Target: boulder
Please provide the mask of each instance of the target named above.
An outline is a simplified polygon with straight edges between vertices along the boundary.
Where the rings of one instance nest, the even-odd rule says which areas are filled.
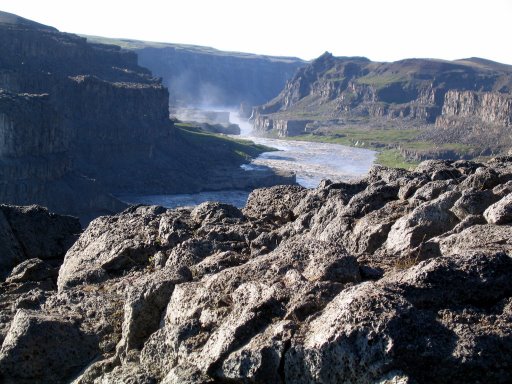
[[[384,184],[381,182],[370,185],[363,191],[351,198],[341,214],[348,217],[359,218],[369,213],[374,210],[382,208],[387,202],[398,199],[399,186],[396,184]]]
[[[444,255],[465,254],[470,253],[493,252],[512,252],[512,226],[505,225],[501,226],[487,224],[482,225],[474,225],[469,227],[458,233],[442,238],[439,242],[440,251]]]
[[[258,189],[251,192],[245,207],[243,211],[246,216],[258,219],[267,219],[278,220],[282,222],[286,222],[294,218],[293,210],[298,205],[302,198],[306,195],[307,191],[302,186],[278,186],[270,188]]]
[[[40,281],[48,279],[56,279],[58,274],[58,270],[47,263],[37,258],[33,258],[25,261],[19,264],[14,268],[9,276],[6,280],[7,283],[20,283],[30,281]]]
[[[367,253],[373,253],[386,241],[389,232],[396,221],[407,214],[412,209],[407,202],[399,201],[391,201],[381,208],[366,215],[356,222],[352,230],[345,243],[349,251],[357,255]]]
[[[433,237],[441,234],[451,229],[457,224],[458,220],[450,211],[450,209],[460,196],[459,192],[450,191],[443,194],[434,200],[423,204],[416,208],[409,214],[400,218],[394,223],[389,232],[385,245],[388,252],[395,254],[409,253],[414,248]]]
[[[512,327],[505,319],[512,313],[512,284],[509,277],[512,270],[512,259],[504,254],[479,255],[432,259],[377,283],[368,282],[344,290],[307,326],[304,334],[298,333],[293,337],[291,347],[285,356],[285,378],[289,383],[390,382],[429,382],[480,381],[504,383],[510,379],[511,355],[503,352],[512,346]],[[480,353],[483,347],[487,353]]]
[[[191,213],[191,219],[200,225],[225,223],[243,220],[244,217],[242,213],[239,209],[232,205],[215,202],[204,202],[193,209]]]
[[[499,197],[494,194],[491,190],[476,190],[472,188],[463,191],[461,197],[456,201],[451,210],[457,217],[459,220],[463,220],[467,217],[473,215],[481,215],[489,206],[497,201]]]
[[[441,173],[448,175],[450,175],[451,170],[455,172],[454,175],[460,175],[459,171],[453,166],[451,161],[443,160],[426,160],[417,165],[414,171],[419,173],[423,173],[429,176],[432,180],[433,175]],[[448,177],[451,178],[456,178],[454,177]]]
[[[491,205],[485,210],[484,215],[485,218],[489,224],[507,224],[512,222],[512,193],[510,193],[497,202]]]
[[[280,374],[280,365],[284,359],[284,355],[290,344],[290,341],[297,328],[293,322],[285,320],[271,325],[260,334],[251,339],[248,343],[239,349],[231,353],[223,362],[220,372],[220,377],[231,380],[248,381],[259,383],[278,384],[282,383],[282,377]]]
[[[485,167],[478,167],[475,172],[469,176],[461,183],[459,187],[461,190],[471,188],[478,190],[492,189],[497,186],[500,182],[499,175],[494,169],[483,166]]]
[[[25,310],[19,310],[13,320],[11,326],[0,351],[0,375],[5,383],[63,383],[68,382],[99,353],[97,336],[90,334],[86,334],[71,320],[38,312]]]
[[[447,191],[454,190],[456,185],[452,180],[435,180],[424,184],[416,190],[414,194],[411,198],[411,200],[421,202],[431,201]]]
[[[122,329],[122,338],[117,347],[117,352],[120,357],[127,360],[133,360],[135,356],[139,353],[148,337],[159,328],[160,322],[176,283],[186,282],[187,278],[171,270],[161,270],[148,276],[137,280],[136,284],[127,288],[127,297],[124,306],[124,317]]]
[[[60,264],[66,252],[76,240],[81,231],[81,227],[78,218],[50,213],[47,209],[39,206],[18,206],[0,205],[0,251],[2,251],[2,257],[0,261],[0,278],[5,278],[11,271],[14,266],[25,260],[35,258],[51,261]]]
[[[120,275],[129,270],[143,268],[151,264],[151,258],[160,251],[167,250],[175,246],[177,242],[190,236],[189,230],[184,218],[179,220],[176,213],[157,206],[145,207],[141,206],[131,208],[121,214],[114,216],[103,216],[93,221],[79,239],[67,253],[62,266],[59,272],[58,283],[59,290],[86,283],[98,283]],[[173,223],[180,222],[178,231]]]

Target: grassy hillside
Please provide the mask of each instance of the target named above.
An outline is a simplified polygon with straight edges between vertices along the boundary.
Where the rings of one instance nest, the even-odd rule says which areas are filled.
[[[197,154],[198,157],[202,157],[210,159],[217,158],[230,165],[237,164],[243,164],[252,159],[265,152],[275,151],[275,149],[267,146],[256,144],[247,140],[238,139],[219,134],[215,134],[202,131],[200,127],[187,123],[175,123],[176,130],[175,134],[182,144],[184,143]],[[221,153],[223,156],[216,156]]]

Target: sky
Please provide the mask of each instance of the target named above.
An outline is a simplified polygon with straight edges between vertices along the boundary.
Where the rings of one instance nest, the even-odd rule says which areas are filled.
[[[327,51],[337,56],[364,56],[376,61],[393,61],[406,58],[437,58],[450,60],[471,57],[480,57],[512,65],[512,50],[509,45],[512,34],[512,0],[338,0],[173,0],[161,1],[77,0],[73,1],[53,0],[0,0],[0,9],[38,22],[56,27],[60,31],[109,37],[210,46],[218,49],[281,56],[296,56],[309,61]]]

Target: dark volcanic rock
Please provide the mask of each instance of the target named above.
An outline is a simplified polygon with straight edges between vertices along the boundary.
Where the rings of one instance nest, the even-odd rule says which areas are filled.
[[[66,252],[77,238],[81,231],[81,227],[78,219],[68,216],[62,216],[51,213],[45,208],[38,206],[25,207],[0,205],[0,226],[1,246],[3,250],[1,259],[0,275],[3,279],[9,274],[14,266],[25,260],[34,258],[54,262],[60,265]]]
[[[510,378],[508,370],[512,363],[510,355],[499,357],[500,353],[510,348],[512,341],[512,329],[509,322],[511,285],[508,277],[512,271],[512,260],[503,253],[492,256],[457,257],[452,259],[442,258],[426,262],[378,283],[366,283],[343,291],[322,311],[321,315],[310,323],[305,334],[293,340],[285,361],[285,373],[288,381],[295,383],[381,382],[385,379],[399,381],[404,377],[417,382],[451,382],[463,379],[474,383],[483,379],[494,382],[507,382]],[[467,349],[482,348],[489,352],[484,354],[470,354]],[[485,322],[495,318],[507,323],[497,322],[487,329]],[[488,365],[500,368],[481,371]],[[468,308],[463,313],[461,306]]]
[[[111,217],[95,219],[67,253],[58,277],[57,292],[52,267],[35,258],[19,264],[0,289],[1,379],[6,382],[67,382],[76,376],[76,383],[124,382],[159,383],[397,383],[510,382],[512,369],[512,227],[508,223],[509,181],[500,177],[496,186],[484,183],[463,185],[461,178],[472,174],[484,175],[505,174],[503,162],[457,164],[457,172],[445,172],[452,164],[428,163],[415,172],[379,169],[354,184],[324,181],[312,191],[297,187],[277,187],[255,190],[243,211],[225,204],[208,202],[192,210],[137,206]],[[426,184],[424,191],[408,198],[399,198],[400,188],[417,178]],[[430,180],[440,172],[444,172],[442,180]],[[61,370],[53,369],[58,360]]]
[[[13,320],[9,332],[3,343],[0,353],[1,376],[5,382],[28,383],[62,383],[67,382],[77,374],[82,366],[89,362],[98,352],[96,336],[83,334],[74,323],[56,316],[45,315],[31,311],[19,310]]]

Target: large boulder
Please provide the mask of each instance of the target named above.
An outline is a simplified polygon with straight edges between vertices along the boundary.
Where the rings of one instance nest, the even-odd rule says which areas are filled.
[[[2,256],[0,260],[0,278],[5,278],[11,271],[14,266],[25,260],[35,258],[52,262],[56,264],[60,264],[66,252],[76,240],[81,231],[81,227],[78,219],[73,217],[58,215],[50,212],[45,208],[36,205],[28,206],[18,206],[0,205],[0,249]]]
[[[497,201],[499,197],[489,190],[476,190],[471,188],[463,191],[461,196],[455,203],[451,210],[457,217],[461,221],[467,217],[473,215],[481,215],[492,204]]]
[[[431,382],[442,383],[483,381],[497,383],[509,382],[512,356],[505,352],[512,347],[512,325],[506,320],[512,313],[512,279],[512,259],[504,254],[473,256],[432,259],[377,283],[364,283],[341,292],[317,317],[292,339],[292,345],[285,357],[285,371],[286,383],[320,383]]]
[[[4,383],[67,383],[89,362],[99,353],[97,337],[93,334],[84,334],[72,320],[64,319],[59,316],[54,316],[32,311],[20,310],[16,315],[0,351],[0,376]]]
[[[459,192],[450,191],[443,194],[433,201],[427,202],[414,209],[411,213],[397,220],[392,226],[387,238],[385,246],[389,253],[398,254],[407,253],[427,240],[451,229],[455,226],[458,221],[450,209],[460,196]]]
[[[290,221],[295,217],[293,211],[307,192],[302,186],[287,186],[283,185],[269,188],[257,189],[251,192],[245,207],[243,211],[246,216],[258,219],[267,219],[278,220],[284,222]]]
[[[493,204],[486,209],[484,213],[485,218],[489,224],[507,224],[512,222],[512,193],[510,193],[497,202]]]
[[[131,208],[119,215],[100,217],[93,221],[79,239],[67,253],[59,273],[58,282],[59,290],[82,284],[102,282],[112,277],[118,276],[129,270],[144,268],[151,264],[153,257],[159,252],[167,250],[173,247],[179,242],[190,236],[190,226],[186,220],[186,216],[157,206],[145,207],[141,206]]]
[[[393,225],[396,221],[407,214],[412,208],[406,202],[400,201],[391,201],[382,208],[371,212],[358,220],[354,226],[348,239],[345,243],[349,251],[357,255],[367,253],[372,253],[382,246],[386,240]]]

